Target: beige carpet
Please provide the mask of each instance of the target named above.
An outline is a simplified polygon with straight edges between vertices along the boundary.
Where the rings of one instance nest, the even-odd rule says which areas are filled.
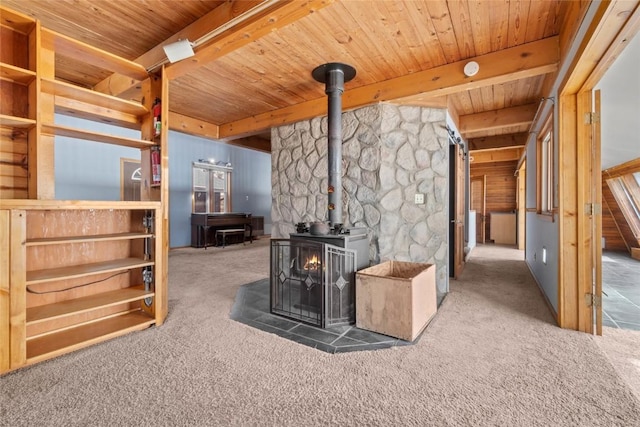
[[[330,355],[229,320],[228,316],[238,286],[267,276],[269,255],[267,239],[242,247],[176,250],[170,254],[170,314],[164,326],[135,333],[0,377],[0,426],[67,426],[71,425],[128,426],[234,425],[303,426],[307,425],[522,426],[640,426],[640,403],[612,365],[593,337],[556,328],[519,252],[493,248],[501,252],[486,254],[483,248],[475,248],[461,280],[451,283],[451,291],[435,318],[416,345],[386,350]],[[507,258],[492,262],[487,255]]]

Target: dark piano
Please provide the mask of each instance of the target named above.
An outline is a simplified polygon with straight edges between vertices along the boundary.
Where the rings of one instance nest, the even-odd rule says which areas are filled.
[[[198,248],[215,245],[217,240],[215,238],[217,230],[226,229],[238,229],[243,228],[249,233],[247,238],[251,241],[253,237],[252,220],[252,215],[248,213],[194,213],[191,216],[191,246]]]

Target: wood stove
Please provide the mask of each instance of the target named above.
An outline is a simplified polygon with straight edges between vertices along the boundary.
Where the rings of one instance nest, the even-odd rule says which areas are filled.
[[[369,265],[368,237],[364,228],[343,229],[342,224],[342,159],[341,98],[344,88],[344,83],[354,78],[356,73],[354,67],[339,63],[328,63],[313,69],[313,79],[326,84],[325,92],[328,96],[328,214],[331,233],[319,235],[303,232],[291,234],[289,239],[271,239],[270,303],[272,313],[284,316],[324,328],[332,326],[355,323],[355,272]]]
[[[355,323],[355,289],[356,251],[314,240],[296,238],[271,240],[271,252],[270,305],[272,313],[324,328]]]

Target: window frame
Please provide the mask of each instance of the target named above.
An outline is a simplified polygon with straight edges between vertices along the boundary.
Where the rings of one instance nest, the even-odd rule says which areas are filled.
[[[555,185],[554,180],[555,176],[554,169],[554,154],[555,144],[553,120],[553,114],[550,113],[536,139],[536,163],[537,167],[536,176],[536,212],[553,220],[553,215],[555,211]]]
[[[232,208],[231,185],[232,172],[233,168],[227,165],[199,162],[192,162],[192,213],[229,213],[233,212]],[[203,204],[197,204],[196,199],[204,201]],[[196,208],[199,205],[204,206],[204,210]],[[222,187],[215,185],[222,183]],[[202,198],[204,193],[204,200]]]

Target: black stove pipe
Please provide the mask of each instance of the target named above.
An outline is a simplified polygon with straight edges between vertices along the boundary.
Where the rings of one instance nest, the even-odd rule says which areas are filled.
[[[314,69],[312,75],[315,80],[325,84],[325,92],[328,96],[328,205],[329,221],[331,225],[342,224],[342,127],[341,123],[342,103],[341,97],[344,90],[344,83],[355,78],[356,70],[347,64],[337,63],[327,63]]]

